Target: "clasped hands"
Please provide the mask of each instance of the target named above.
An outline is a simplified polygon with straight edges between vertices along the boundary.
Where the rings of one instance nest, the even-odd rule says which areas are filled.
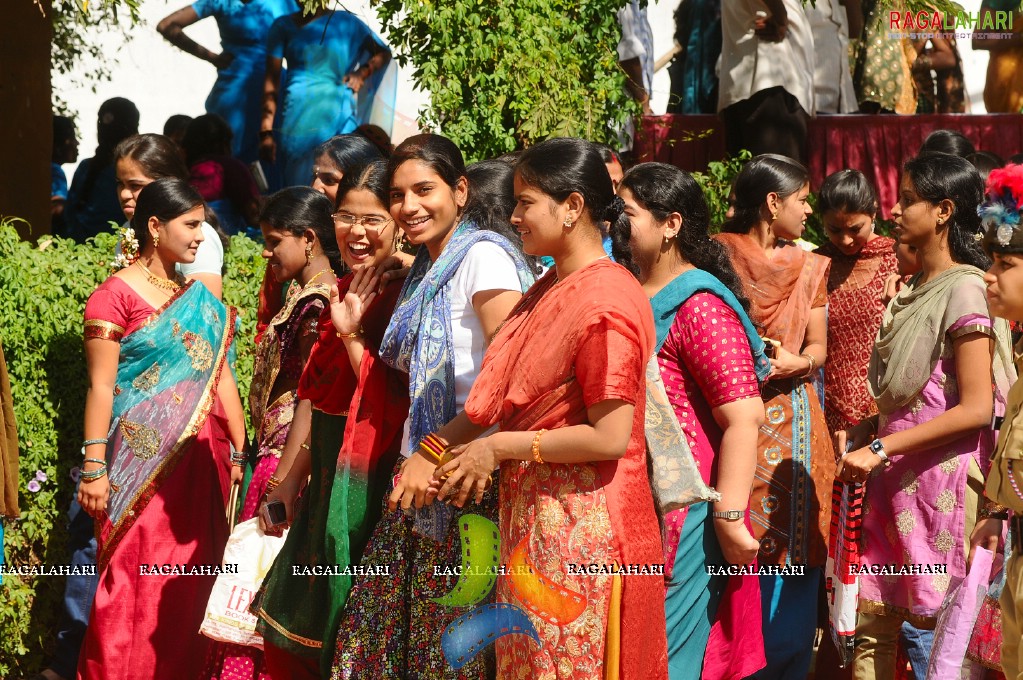
[[[467,444],[451,446],[445,452],[440,464],[429,458],[421,452],[416,452],[403,463],[388,501],[389,510],[400,509],[408,515],[414,507],[418,509],[431,504],[437,499],[460,508],[471,498],[477,503],[482,502],[485,493],[491,484],[491,476],[497,467],[498,457],[493,435],[475,440]]]

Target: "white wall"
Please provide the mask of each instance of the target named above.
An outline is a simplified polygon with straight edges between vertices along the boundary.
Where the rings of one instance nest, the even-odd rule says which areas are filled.
[[[112,67],[113,80],[99,84],[94,94],[88,87],[74,86],[71,78],[64,76],[55,79],[53,86],[78,114],[82,158],[91,156],[96,145],[95,116],[100,104],[109,97],[122,96],[134,100],[141,113],[140,131],[160,132],[166,119],[172,114],[183,113],[194,116],[203,113],[206,96],[215,79],[215,68],[169,45],[154,29],[162,17],[183,6],[187,0],[143,0],[141,10],[143,23],[132,30],[132,39],[126,43],[117,35],[98,36],[98,40],[117,63]],[[427,102],[426,95],[412,87],[408,69],[399,72],[397,111],[393,137],[396,142],[416,132],[415,119]],[[988,52],[973,52],[967,40],[958,44],[963,60],[969,100],[974,113],[984,113],[982,96]],[[659,0],[650,2],[648,9],[657,59],[671,49],[674,36],[673,13],[679,0]],[[211,50],[219,51],[219,36],[214,19],[206,19],[187,29],[188,35]],[[664,113],[671,88],[666,68],[655,74],[651,105],[655,113]],[[367,0],[355,0],[343,4],[375,30],[380,32],[380,25]],[[982,0],[959,0],[967,11],[977,12]],[[86,72],[95,65],[82,63],[76,76]],[[64,166],[70,179],[74,166]]]

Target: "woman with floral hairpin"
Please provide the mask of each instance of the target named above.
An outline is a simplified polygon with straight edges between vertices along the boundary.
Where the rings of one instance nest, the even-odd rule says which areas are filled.
[[[989,261],[980,248],[981,224],[977,208],[983,197],[983,183],[973,166],[959,157],[941,153],[920,155],[906,163],[897,203],[892,210],[898,242],[916,248],[921,269],[887,306],[870,361],[868,384],[880,413],[836,434],[836,449],[844,452],[836,474],[845,482],[866,482],[853,678],[894,677],[897,637],[904,621],[923,629],[933,628],[952,578],[964,578],[975,547],[996,548],[1002,528],[999,521],[990,518],[981,493],[994,444],[993,418],[1004,413],[1006,392],[1014,375],[1009,354],[1007,323],[991,319],[982,278]],[[886,565],[947,565],[946,573],[901,575],[895,578],[870,573],[871,566]]]
[[[137,259],[102,283],[89,298],[85,312],[85,348],[90,384],[86,399],[82,473],[78,499],[83,509],[97,521],[99,584],[78,667],[78,678],[122,680],[197,677],[210,641],[197,633],[215,576],[162,574],[163,565],[211,565],[220,563],[229,531],[225,514],[229,484],[241,479],[241,470],[230,450],[245,450],[243,412],[230,365],[236,313],[219,302],[204,286],[174,274],[174,263],[192,261],[201,242],[205,207],[199,194],[183,180],[167,178],[154,181],[139,192],[132,221],[141,248]]]

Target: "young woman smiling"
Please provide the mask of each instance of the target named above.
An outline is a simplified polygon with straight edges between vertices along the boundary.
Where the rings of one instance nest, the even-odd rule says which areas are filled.
[[[298,405],[281,464],[280,485],[270,491],[267,499],[284,501],[291,530],[258,596],[259,629],[265,637],[268,669],[274,677],[317,678],[329,675],[337,629],[352,581],[350,577],[325,575],[298,579],[292,573],[292,566],[359,564],[369,534],[379,517],[398,449],[400,426],[407,413],[408,387],[402,375],[379,360],[378,348],[402,286],[391,283],[378,295],[379,266],[394,253],[398,231],[387,211],[386,163],[380,160],[363,167],[351,167],[338,186],[338,208],[330,217],[341,257],[351,273],[326,283],[330,302],[321,309],[317,338],[298,384]],[[296,507],[296,499],[304,487],[301,503]]]
[[[354,586],[338,636],[333,677],[480,678],[486,676],[486,653],[468,662],[457,671],[445,660],[440,643],[442,630],[462,612],[431,600],[447,594],[456,586],[455,568],[462,564],[457,513],[441,504],[423,508],[437,462],[419,447],[423,439],[448,423],[460,412],[480,368],[486,344],[534,278],[507,222],[486,219],[490,213],[477,207],[489,197],[475,194],[467,179],[463,158],[456,145],[440,135],[414,135],[396,148],[388,164],[390,217],[419,250],[381,343],[379,354],[384,362],[408,375],[410,411],[404,425],[390,505],[392,512],[381,517],[362,558],[369,565],[390,565],[390,578],[367,578]],[[496,519],[496,492],[492,492],[471,512]],[[446,567],[448,575],[437,575],[434,569]],[[399,505],[408,513],[392,511]]]
[[[232,465],[230,443],[240,452],[245,446],[244,414],[228,361],[236,317],[203,286],[174,275],[174,264],[193,260],[203,237],[204,206],[199,194],[181,179],[163,178],[149,184],[139,193],[132,221],[140,246],[140,258],[105,281],[90,297],[85,310],[85,348],[91,382],[86,399],[82,476],[77,500],[97,522],[99,583],[79,663],[78,678],[125,679],[198,677],[210,641],[197,633],[215,578],[211,576],[141,576],[139,564],[220,564],[229,531],[224,514],[230,481],[241,481],[241,467]]]
[[[581,139],[550,139],[523,152],[513,181],[518,202],[512,220],[529,255],[552,257],[556,265],[524,296],[494,339],[462,415],[439,433],[458,445],[451,450],[454,459],[437,470],[436,494],[460,507],[486,498],[489,477],[499,465],[501,563],[513,567],[497,581],[498,600],[522,610],[538,632],[538,642],[524,635],[497,636],[498,678],[549,677],[588,679],[664,678],[667,674],[664,611],[657,605],[664,597],[664,578],[653,570],[625,577],[615,572],[615,565],[660,565],[663,559],[659,529],[647,474],[644,437],[645,368],[654,346],[654,327],[648,300],[626,266],[632,266],[628,225],[597,146]],[[616,263],[603,251],[601,225],[609,221]],[[537,597],[536,578],[557,583],[549,598]],[[594,564],[600,573],[579,573],[572,564]],[[558,592],[580,604],[573,609],[553,594]],[[470,441],[498,423],[501,431]]]
[[[827,356],[826,314],[828,258],[806,252],[792,242],[800,237],[811,209],[807,201],[809,186],[806,168],[787,157],[767,154],[752,158],[735,178],[735,214],[716,238],[728,249],[734,269],[746,288],[751,304],[750,316],[773,347],[772,369],[761,393],[766,409],[757,444],[757,465],[750,505],[754,536],[760,540],[759,564],[806,566],[805,575],[760,576],[766,667],[757,677],[804,677],[809,669],[817,618],[818,586],[826,559],[835,460],[821,404],[811,380]]]

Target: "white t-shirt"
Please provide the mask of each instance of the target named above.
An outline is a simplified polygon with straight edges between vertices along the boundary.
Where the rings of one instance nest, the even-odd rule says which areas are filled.
[[[481,291],[498,290],[522,290],[513,259],[503,248],[493,242],[481,241],[471,247],[449,283],[449,300],[451,307],[452,350],[454,361],[454,381],[456,413],[462,411],[473,383],[481,367],[488,339],[472,304],[472,297]],[[410,419],[405,420],[401,450],[406,457],[413,453],[409,450],[410,434]]]
[[[797,99],[800,105],[808,115],[815,115],[813,76],[815,71],[814,44],[809,22],[801,0],[783,0],[787,13],[788,25],[785,39],[777,43],[759,39],[754,33],[758,10],[766,13],[766,6],[759,0],[730,0],[722,3],[722,24],[723,48],[719,63],[719,92],[718,111],[738,102],[749,99],[758,92],[779,86]]]
[[[224,254],[224,249],[218,233],[211,225],[204,221],[202,227],[204,239],[197,249],[195,260],[191,263],[177,263],[174,269],[183,276],[189,277],[195,274],[210,274],[221,276],[223,272]],[[121,251],[120,241],[118,241],[115,251],[115,255],[119,255]],[[130,223],[126,222],[122,225],[122,229],[128,227]]]

